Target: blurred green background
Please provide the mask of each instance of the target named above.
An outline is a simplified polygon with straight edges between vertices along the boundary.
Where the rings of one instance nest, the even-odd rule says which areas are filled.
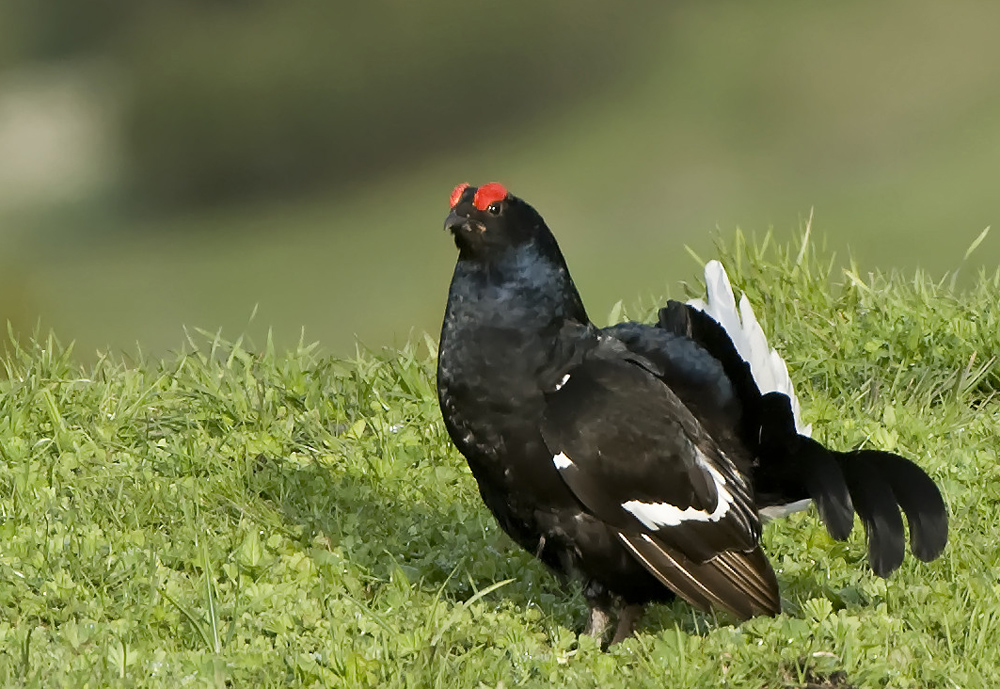
[[[540,209],[557,235],[593,317],[601,323],[618,298],[631,305],[672,293],[699,273],[685,246],[708,258],[715,237],[730,238],[737,226],[760,236],[771,226],[780,240],[796,234],[814,208],[813,232],[843,259],[852,251],[864,269],[925,267],[937,275],[958,268],[970,243],[1000,216],[1000,4],[968,1],[602,3],[591,0],[493,3],[389,0],[372,4],[226,0],[153,3],[124,0],[3,0],[0,4],[0,315],[24,335],[41,322],[88,360],[100,349],[161,353],[181,345],[185,326],[249,334],[258,344],[269,327],[280,344],[319,340],[327,351],[350,353],[356,340],[375,347],[437,329],[455,252],[442,228],[449,192],[459,182],[499,181]],[[964,275],[1000,264],[1000,239],[990,235],[962,268]]]

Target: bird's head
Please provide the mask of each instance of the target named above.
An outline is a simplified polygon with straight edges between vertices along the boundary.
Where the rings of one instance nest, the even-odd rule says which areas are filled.
[[[572,318],[581,323],[588,323],[587,315],[556,240],[537,211],[524,201],[512,195],[500,183],[490,183],[477,188],[463,183],[454,188],[450,198],[450,212],[445,222],[445,228],[452,233],[460,254],[452,286],[453,290],[472,290],[465,295],[476,293],[480,286],[471,287],[463,280],[470,275],[489,275],[489,281],[512,288],[493,292],[506,295],[508,308],[522,316],[529,311],[544,317]],[[515,293],[530,301],[530,308],[526,306],[518,311],[513,303]]]
[[[550,254],[553,247],[558,252],[551,234],[540,215],[528,204],[509,193],[503,185],[494,182],[478,187],[462,184],[455,187],[450,198],[450,212],[445,222],[445,229],[451,232],[462,257],[488,261],[506,251],[533,242],[543,253]]]

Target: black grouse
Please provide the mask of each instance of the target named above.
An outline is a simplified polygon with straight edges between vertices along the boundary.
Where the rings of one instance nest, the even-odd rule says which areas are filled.
[[[670,300],[655,325],[627,322],[603,329],[591,324],[554,237],[537,211],[493,182],[478,188],[463,183],[454,189],[446,224],[459,250],[441,333],[437,377],[439,400],[447,430],[471,468],[484,501],[508,535],[558,573],[580,580],[590,611],[585,632],[603,638],[615,612],[619,613],[611,644],[631,634],[645,604],[679,596],[700,609],[720,608],[740,619],[781,612],[777,578],[759,544],[762,519],[804,508],[811,499],[834,539],[847,538],[857,512],[867,532],[870,564],[876,573],[885,577],[900,565],[906,544],[901,509],[908,521],[912,552],[926,562],[940,555],[947,538],[947,513],[940,493],[927,474],[911,461],[887,452],[864,450],[844,453],[828,450],[810,437],[798,418],[798,406],[783,360],[768,346],[745,295],[738,309],[725,271],[717,261],[706,266],[708,301],[684,304]]]

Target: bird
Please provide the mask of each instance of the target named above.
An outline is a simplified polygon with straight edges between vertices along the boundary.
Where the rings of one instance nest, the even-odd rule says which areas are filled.
[[[944,499],[931,477],[912,461],[892,453],[868,449],[840,452],[823,447],[802,420],[785,361],[769,345],[745,294],[737,305],[725,268],[716,260],[706,264],[706,300],[668,301],[651,324],[628,321],[600,329],[589,318],[556,240],[538,211],[495,181],[476,188],[465,182],[453,188],[445,226],[459,253],[449,288],[438,349],[437,392],[445,428],[475,477],[483,502],[512,540],[565,580],[578,581],[588,608],[584,633],[613,644],[632,636],[647,605],[681,599],[698,609],[724,611],[739,621],[782,612],[777,577],[760,543],[762,523],[814,504],[832,538],[847,539],[857,513],[868,535],[868,558],[874,574],[887,577],[904,560],[906,515],[912,553],[922,561],[934,560],[946,546],[948,521]]]

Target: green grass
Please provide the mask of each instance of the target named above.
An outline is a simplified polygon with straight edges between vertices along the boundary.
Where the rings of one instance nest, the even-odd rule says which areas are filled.
[[[679,604],[653,608],[637,636],[606,653],[578,634],[585,607],[577,589],[563,586],[499,532],[440,422],[433,386],[433,341],[335,359],[302,344],[283,354],[269,340],[257,346],[198,333],[169,358],[103,358],[84,368],[52,338],[41,338],[10,353],[0,393],[0,684],[5,686],[660,687],[783,687],[825,682],[822,686],[986,687],[1000,682],[1000,583],[996,574],[1000,536],[1000,473],[995,456],[1000,368],[991,357],[1000,350],[1000,276],[981,276],[963,293],[917,275],[831,274],[831,258],[794,247],[750,248],[739,239],[724,255],[738,288],[747,290],[773,343],[786,355],[816,437],[840,449],[861,444],[905,453],[927,469],[943,488],[952,516],[952,538],[942,558],[928,565],[909,558],[893,577],[883,581],[866,572],[864,542],[858,528],[847,543],[832,542],[812,511],[766,527],[764,541],[781,583],[785,614],[737,625]]]

